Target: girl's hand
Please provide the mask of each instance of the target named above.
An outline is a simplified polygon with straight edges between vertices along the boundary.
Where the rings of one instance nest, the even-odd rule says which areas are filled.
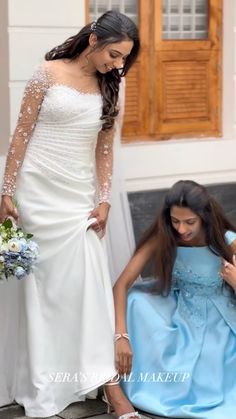
[[[130,374],[132,366],[132,358],[133,356],[131,347],[129,342],[127,339],[121,338],[115,342],[115,365],[116,369],[120,375],[129,374]]]
[[[7,218],[12,217],[17,224],[19,217],[19,215],[16,207],[14,204],[12,197],[5,195],[3,196],[2,196],[0,208],[0,222],[4,222]]]
[[[223,265],[221,269],[221,275],[226,282],[235,290],[236,290],[236,256],[234,255],[233,254],[232,263],[230,263],[225,260],[223,260]]]
[[[89,219],[91,218],[95,218],[98,220],[89,227],[91,228],[98,234],[101,239],[105,234],[105,230],[109,212],[110,206],[110,204],[106,202],[103,202],[90,213]]]

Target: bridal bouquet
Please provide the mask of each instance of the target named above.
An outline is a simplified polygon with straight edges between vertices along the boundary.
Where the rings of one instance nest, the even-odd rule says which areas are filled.
[[[6,280],[11,277],[14,277],[18,279],[22,279],[32,271],[33,267],[38,255],[38,245],[33,241],[31,239],[34,235],[25,233],[22,229],[17,226],[11,219],[7,219],[2,223],[0,223],[0,280]]]

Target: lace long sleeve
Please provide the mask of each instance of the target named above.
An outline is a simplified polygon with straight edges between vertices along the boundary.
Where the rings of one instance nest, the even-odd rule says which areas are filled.
[[[20,168],[23,162],[27,146],[33,133],[40,109],[47,89],[49,85],[48,76],[42,66],[35,71],[32,77],[28,82],[26,86],[16,127],[8,152],[5,171],[3,183],[2,194],[3,195],[13,196],[15,192],[17,176]]]
[[[108,131],[100,131],[98,135],[98,139],[96,149],[96,161],[97,175],[99,187],[98,196],[99,203],[106,202],[110,203],[111,192],[112,182],[113,154],[113,140],[115,131],[115,127],[114,127]]]

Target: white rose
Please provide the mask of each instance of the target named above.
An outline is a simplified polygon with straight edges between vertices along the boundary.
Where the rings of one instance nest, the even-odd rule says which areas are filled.
[[[8,241],[8,249],[9,251],[19,253],[21,251],[22,247],[20,241],[17,239],[13,238]]]

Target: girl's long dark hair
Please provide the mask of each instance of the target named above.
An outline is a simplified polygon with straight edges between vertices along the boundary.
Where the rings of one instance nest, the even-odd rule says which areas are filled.
[[[126,58],[123,69],[120,74],[118,69],[114,69],[109,72],[104,74],[97,72],[97,76],[99,85],[103,99],[103,109],[101,118],[104,122],[103,127],[104,130],[110,129],[114,124],[114,119],[118,114],[117,101],[118,103],[119,85],[122,77],[126,75],[136,59],[140,49],[140,42],[137,28],[134,22],[126,16],[116,11],[108,11],[100,17],[97,21],[87,25],[81,29],[79,33],[69,38],[62,44],[54,48],[45,55],[46,61],[60,59],[64,58],[74,60],[89,46],[89,37],[93,32],[97,38],[96,48],[102,48],[109,44],[121,42],[128,39],[133,41],[133,47],[128,57]]]
[[[171,285],[172,273],[176,255],[176,250],[178,243],[178,236],[176,231],[172,225],[170,211],[173,206],[184,207],[188,208],[200,217],[205,233],[206,244],[213,253],[231,262],[233,254],[230,247],[226,244],[225,235],[226,231],[229,230],[236,232],[236,228],[226,217],[221,207],[213,197],[209,195],[205,187],[193,181],[188,180],[184,181],[182,180],[173,185],[166,195],[161,209],[159,214],[154,222],[151,226],[145,233],[138,245],[136,251],[146,243],[150,238],[156,238],[156,250],[154,255],[155,269],[155,275],[158,279],[158,291],[163,294],[168,294]]]

